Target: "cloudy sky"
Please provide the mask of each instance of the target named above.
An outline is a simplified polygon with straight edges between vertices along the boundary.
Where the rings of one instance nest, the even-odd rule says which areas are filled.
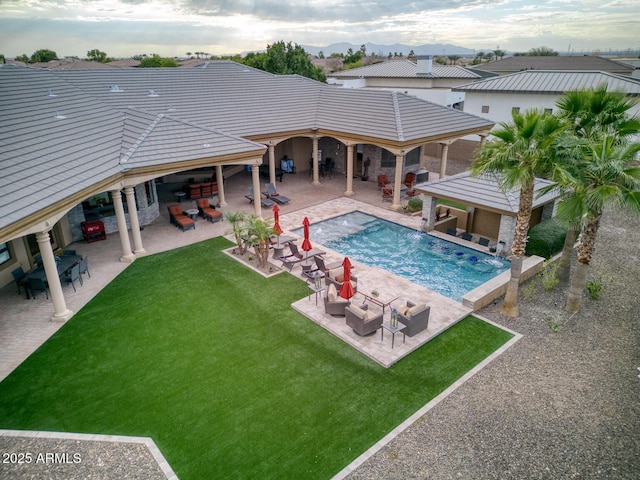
[[[569,49],[577,53],[589,53],[596,49],[605,52],[610,49],[640,49],[640,26],[638,0],[311,0],[0,0],[0,53],[10,57],[24,53],[28,55],[41,48],[53,49],[60,56],[85,56],[88,50],[96,48],[111,56],[124,57],[145,53],[157,53],[164,56],[183,56],[188,52],[203,51],[216,55],[261,50],[268,44],[281,40],[307,45],[322,46],[337,42],[391,44],[400,43],[415,46],[431,43],[447,43],[478,50],[498,48],[511,51],[523,51],[544,45],[563,52]]]

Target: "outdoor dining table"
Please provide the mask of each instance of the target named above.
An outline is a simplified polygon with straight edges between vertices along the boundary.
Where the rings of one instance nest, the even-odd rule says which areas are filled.
[[[79,255],[62,255],[60,256],[56,256],[56,264],[59,276],[71,268],[78,263],[83,258]],[[46,282],[47,281],[45,269],[43,265],[42,265],[30,270],[26,274],[26,279],[40,279]],[[29,291],[27,288],[26,291],[27,299],[29,299]]]

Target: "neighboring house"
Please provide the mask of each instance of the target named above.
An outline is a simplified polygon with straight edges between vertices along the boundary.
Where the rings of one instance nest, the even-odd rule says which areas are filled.
[[[474,66],[474,69],[490,72],[494,72],[500,75],[506,75],[527,70],[543,70],[548,71],[552,70],[593,71],[599,71],[622,75],[631,76],[636,67],[622,62],[612,60],[597,56],[516,56],[477,65]]]
[[[583,89],[590,89],[606,84],[609,90],[625,92],[630,97],[640,97],[640,79],[596,71],[551,71],[529,70],[471,83],[453,89],[465,93],[464,111],[471,114],[481,116],[494,122],[509,122],[512,118],[511,113],[514,108],[523,112],[528,109],[535,108],[555,112],[557,100],[567,92]],[[631,111],[632,115],[640,115],[640,105],[636,105]]]
[[[396,92],[341,89],[295,75],[278,76],[227,61],[205,63],[199,67],[146,69],[126,68],[48,70],[7,65],[0,67],[0,287],[12,281],[11,272],[19,266],[26,270],[34,265],[34,256],[41,254],[51,292],[55,320],[65,320],[73,314],[67,310],[52,252],[82,238],[81,223],[96,212],[109,230],[119,235],[122,247],[122,261],[130,262],[145,252],[139,228],[160,216],[155,179],[195,169],[215,171],[219,192],[219,204],[225,206],[224,177],[234,169],[268,164],[269,181],[275,182],[276,161],[286,154],[300,171],[312,168],[312,185],[320,184],[318,160],[335,159],[336,169],[347,174],[326,181],[345,182],[345,196],[355,195],[353,178],[359,151],[371,160],[369,173],[373,179],[378,171],[393,171],[396,189],[392,207],[400,210],[400,187],[405,171],[417,169],[424,144],[448,143],[466,135],[487,135],[494,124],[487,120]],[[252,168],[251,183],[255,192],[260,192],[259,168]],[[254,202],[256,215],[261,215],[260,202]]]
[[[328,75],[327,80],[329,84],[337,85],[347,88],[373,89],[397,91],[442,105],[461,109],[461,105],[464,100],[464,93],[452,91],[452,87],[483,79],[484,76],[462,66],[434,64],[430,56],[419,56],[416,62],[404,59],[400,60],[391,60],[362,67],[333,73]]]

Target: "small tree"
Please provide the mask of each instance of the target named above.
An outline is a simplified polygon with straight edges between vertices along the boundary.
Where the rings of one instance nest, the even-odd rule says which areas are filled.
[[[40,49],[33,53],[30,58],[29,63],[44,63],[48,62],[52,60],[57,60],[58,58],[56,52],[48,49]]]
[[[102,63],[106,63],[112,61],[110,60],[112,59],[108,58],[107,53],[106,53],[97,49],[92,49],[87,52],[87,56],[88,60],[97,62]]]
[[[237,212],[228,212],[224,215],[226,220],[231,224],[233,234],[240,254],[244,254],[246,250],[246,246],[245,241],[246,233],[245,224],[246,216],[243,212],[239,211]]]
[[[258,267],[262,268],[266,268],[268,261],[270,238],[275,232],[273,227],[270,223],[270,220],[263,219],[252,214],[247,220],[246,224],[249,237],[249,243],[253,245],[257,260]]]

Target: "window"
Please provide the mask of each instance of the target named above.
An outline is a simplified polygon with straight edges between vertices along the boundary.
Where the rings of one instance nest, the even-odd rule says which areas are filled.
[[[381,163],[381,167],[386,168],[394,168],[396,164],[395,155],[385,149],[382,149]],[[420,156],[421,148],[415,148],[415,149],[406,154],[404,158],[404,165],[418,165],[420,162]]]
[[[550,114],[552,114],[552,108],[546,108],[544,109],[545,113]]]
[[[487,105],[483,105],[481,108],[481,113],[489,113],[490,107]]]
[[[520,111],[520,107],[512,107],[512,113],[519,113]]]
[[[6,242],[0,244],[0,265],[2,265],[6,263],[11,260],[11,253],[9,248],[9,244]]]

